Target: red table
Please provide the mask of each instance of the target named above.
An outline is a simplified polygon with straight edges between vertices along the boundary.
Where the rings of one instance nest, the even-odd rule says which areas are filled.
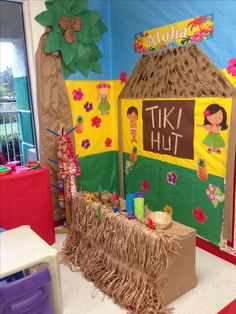
[[[50,187],[50,181],[49,170],[43,166],[39,169],[29,170],[24,166],[19,166],[16,171],[9,174],[0,176],[0,227],[7,229],[7,230],[18,227],[22,225],[30,225],[32,229],[43,239],[49,244],[53,244],[55,241],[55,237],[53,220],[52,199]]]

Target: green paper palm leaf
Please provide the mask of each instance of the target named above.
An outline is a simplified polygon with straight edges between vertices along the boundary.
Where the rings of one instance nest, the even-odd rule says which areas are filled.
[[[85,76],[88,76],[90,70],[100,74],[102,70],[99,60],[103,57],[96,44],[101,40],[103,35],[108,29],[105,24],[101,20],[101,13],[87,9],[87,0],[47,0],[45,3],[47,10],[35,17],[35,20],[45,27],[50,27],[51,31],[49,33],[45,43],[45,53],[52,53],[58,51],[61,53],[62,59],[62,66],[65,77],[67,77],[78,70]],[[65,30],[62,29],[59,24],[61,17],[67,17],[71,22],[74,17],[79,17],[82,21],[82,26],[80,30],[75,30],[69,22],[70,32],[76,39],[75,41],[68,39],[74,37],[65,37]]]
[[[73,13],[73,16],[76,16],[87,10],[87,0],[82,0],[78,1],[72,5],[71,9],[70,13],[71,12],[72,15]]]
[[[40,14],[35,17],[35,20],[42,25],[46,27],[52,25],[53,18],[53,14],[49,9],[48,11],[44,11],[40,13]]]
[[[76,42],[72,44],[68,45],[64,38],[62,38],[61,41],[61,45],[60,52],[61,50],[62,57],[66,65],[69,65],[73,59],[76,53],[77,49],[77,42]]]
[[[98,60],[102,57],[102,55],[98,47],[94,44],[88,45],[84,45],[80,44],[79,46],[78,44],[78,51],[77,53],[78,57],[78,61],[81,63],[87,64],[88,66],[92,64],[94,62]]]
[[[98,24],[97,22],[91,29],[91,32],[94,42],[99,42],[101,40],[104,33],[107,32],[108,28],[107,27],[103,22],[99,21],[98,20]]]
[[[94,11],[87,11],[83,13],[78,16],[82,19],[83,23],[83,27],[88,28],[96,24],[101,18],[101,13]]]
[[[97,61],[93,63],[91,70],[96,73],[100,73],[98,74],[102,73],[102,67],[99,61]]]
[[[45,43],[45,51],[46,53],[50,53],[55,52],[60,50],[61,44],[61,35],[54,31],[53,31],[49,32],[49,33]]]

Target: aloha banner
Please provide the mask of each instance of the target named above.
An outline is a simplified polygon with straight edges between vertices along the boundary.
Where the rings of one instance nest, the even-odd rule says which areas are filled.
[[[187,45],[193,43],[202,41],[213,38],[214,26],[214,14],[208,14],[210,15],[200,16],[186,20],[164,26],[150,30],[145,31],[135,34],[134,39],[134,49],[135,53],[142,53],[150,51],[154,51],[167,48]]]

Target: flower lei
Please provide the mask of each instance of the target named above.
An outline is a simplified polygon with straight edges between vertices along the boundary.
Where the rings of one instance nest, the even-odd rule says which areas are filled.
[[[68,200],[72,200],[77,190],[76,187],[76,177],[80,175],[80,169],[77,158],[74,152],[70,136],[67,134],[58,136],[58,150],[57,154],[58,158],[58,185],[61,189],[58,198],[60,207],[63,208],[65,207],[65,193]]]

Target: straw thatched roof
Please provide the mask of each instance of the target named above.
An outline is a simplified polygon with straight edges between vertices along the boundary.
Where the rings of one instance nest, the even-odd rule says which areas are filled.
[[[168,98],[187,97],[231,97],[234,90],[234,88],[224,75],[214,66],[208,58],[197,45],[192,45],[169,49],[153,53],[143,54],[134,69],[128,81],[120,94],[120,98],[157,98],[164,97]]]

